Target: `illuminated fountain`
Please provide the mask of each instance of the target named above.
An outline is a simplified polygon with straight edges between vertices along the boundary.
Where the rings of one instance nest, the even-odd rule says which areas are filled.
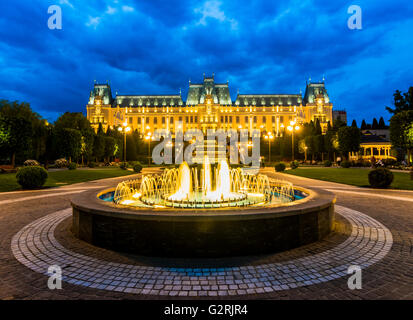
[[[299,187],[263,174],[252,175],[240,168],[231,168],[226,161],[221,161],[216,165],[212,165],[206,157],[203,165],[190,166],[186,163],[182,163],[179,168],[165,169],[159,174],[142,175],[140,179],[123,181],[114,188],[99,191],[89,190],[72,198],[73,216],[72,231],[76,237],[91,244],[113,250],[143,255],[167,257],[221,257],[264,254],[287,250],[319,240],[328,235],[333,228],[335,195],[326,191]]]
[[[190,168],[186,162],[182,163],[179,168],[167,169],[160,175],[144,175],[140,181],[132,180],[121,182],[115,190],[113,199],[115,203],[137,207],[176,208],[214,208],[256,206],[290,202],[294,200],[294,190],[291,183],[278,181],[270,181],[268,177],[262,174],[254,175],[245,174],[241,168],[230,168],[227,162],[223,160],[213,169],[206,156],[202,168],[196,167]]]

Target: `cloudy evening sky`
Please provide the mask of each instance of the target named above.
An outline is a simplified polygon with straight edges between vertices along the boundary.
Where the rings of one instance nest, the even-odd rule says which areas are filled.
[[[319,80],[325,75],[327,88],[335,109],[347,109],[349,121],[355,118],[359,124],[364,117],[370,123],[372,116],[390,118],[384,107],[391,104],[394,89],[405,91],[413,84],[413,6],[411,0],[379,1],[375,0],[353,1],[311,0],[269,1],[194,1],[70,0],[17,0],[0,2],[0,99],[26,101],[46,119],[54,120],[64,111],[84,111],[94,80],[101,82],[111,81],[113,94],[163,94],[178,93],[181,87],[185,98],[189,79],[200,83],[203,73],[210,75],[215,72],[216,82],[229,82],[232,98],[236,96],[238,90],[242,93],[304,93],[306,79]],[[347,8],[354,3],[363,9],[363,30],[349,30],[347,26]],[[60,5],[63,12],[63,30],[48,30],[48,7],[54,4]]]

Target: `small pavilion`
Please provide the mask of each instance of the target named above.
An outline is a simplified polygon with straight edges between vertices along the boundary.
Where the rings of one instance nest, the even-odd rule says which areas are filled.
[[[360,151],[358,152],[354,152],[350,153],[350,160],[358,160],[362,159],[367,161],[372,159],[373,156],[377,160],[396,159],[391,153],[392,146],[390,141],[384,137],[378,136],[368,131],[362,134],[361,138]]]

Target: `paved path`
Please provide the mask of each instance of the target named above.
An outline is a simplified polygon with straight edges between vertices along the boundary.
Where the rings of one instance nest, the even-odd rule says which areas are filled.
[[[413,219],[413,192],[401,191],[362,189],[355,187],[281,174],[269,173],[271,176],[291,181],[298,185],[329,189],[337,194],[337,204],[345,217],[346,213],[360,217],[352,220],[364,221],[364,226],[360,227],[361,245],[357,247],[363,253],[357,257],[367,259],[375,259],[373,264],[366,264],[363,270],[363,290],[349,290],[343,268],[317,278],[312,284],[299,282],[300,272],[313,269],[310,273],[306,273],[303,281],[314,280],[310,275],[321,274],[319,255],[330,250],[330,254],[340,256],[353,238],[344,239],[332,238],[320,243],[276,255],[263,257],[251,257],[245,261],[229,260],[230,269],[211,272],[230,272],[234,281],[230,283],[222,283],[232,279],[216,278],[216,284],[204,283],[189,283],[191,275],[169,270],[172,279],[165,279],[166,283],[150,283],[159,280],[157,266],[164,262],[155,259],[130,257],[94,247],[73,239],[67,229],[70,224],[67,219],[57,227],[57,222],[68,214],[69,200],[74,193],[93,188],[99,189],[114,185],[126,177],[83,183],[49,190],[0,194],[0,299],[94,299],[99,298],[164,299],[166,295],[176,298],[180,295],[195,295],[195,292],[205,292],[213,297],[224,298],[235,297],[243,299],[257,298],[264,299],[335,299],[366,299],[385,298],[396,299],[401,298],[413,299]],[[63,290],[47,290],[47,277],[31,269],[29,265],[24,265],[14,257],[11,247],[13,237],[17,234],[13,243],[15,253],[23,263],[23,247],[30,235],[34,241],[47,241],[38,244],[42,251],[61,249],[61,254],[75,254],[82,259],[89,255],[91,264],[105,260],[109,263],[119,263],[113,267],[114,277],[122,277],[122,267],[127,263],[131,265],[133,270],[147,272],[147,282],[134,287],[140,294],[127,293],[132,287],[123,286],[125,292],[115,292],[108,289],[102,290],[68,282],[63,282]],[[317,263],[312,268],[302,269],[300,264],[306,257]],[[296,261],[295,270],[281,269],[289,261]],[[75,267],[69,270],[74,274],[84,272],[83,276],[87,278],[87,273],[95,270],[79,270]],[[106,281],[115,279],[110,278],[99,284],[102,288],[112,285]],[[385,244],[391,237],[392,243],[390,251],[386,254],[389,243]],[[378,234],[389,234],[387,238],[379,238]],[[223,264],[219,261],[208,261],[209,264]],[[268,273],[261,267],[274,268]],[[194,279],[191,281],[207,281],[207,279]],[[215,275],[222,278],[228,274]],[[31,223],[31,228],[22,229]],[[246,271],[237,276],[237,271]],[[137,281],[146,279],[137,276]],[[369,221],[375,226],[365,225]],[[176,261],[177,265],[187,262]],[[212,271],[210,265],[205,271]],[[245,279],[259,279],[249,282]],[[60,242],[64,244],[64,248],[60,248]],[[377,245],[381,245],[380,249],[374,249]],[[371,239],[380,240],[379,244]],[[32,233],[24,233],[23,229]],[[57,233],[52,231],[56,227]]]

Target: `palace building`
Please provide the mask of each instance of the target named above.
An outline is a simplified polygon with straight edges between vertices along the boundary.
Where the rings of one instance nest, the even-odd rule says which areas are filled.
[[[173,133],[177,130],[201,129],[206,135],[207,129],[227,129],[259,129],[265,132],[270,132],[277,137],[281,135],[292,120],[298,124],[319,120],[324,131],[326,130],[328,121],[333,121],[332,110],[333,106],[327,93],[324,82],[307,83],[304,96],[300,94],[238,94],[234,102],[231,98],[228,83],[215,83],[214,77],[205,77],[202,83],[189,83],[187,99],[183,99],[182,94],[172,95],[117,95],[113,97],[109,84],[95,84],[91,92],[87,106],[87,117],[96,131],[100,123],[104,128],[120,126],[125,123],[133,130],[137,130],[143,134],[152,133],[157,129],[167,129]]]

